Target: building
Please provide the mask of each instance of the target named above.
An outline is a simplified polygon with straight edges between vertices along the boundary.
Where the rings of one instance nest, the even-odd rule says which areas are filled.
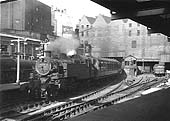
[[[8,2],[0,4],[1,10],[1,32],[10,33],[12,34],[28,36],[34,38],[43,40],[47,34],[52,34],[53,30],[53,28],[51,25],[51,7],[48,6],[36,0],[18,0],[16,1]]]
[[[81,19],[78,26],[79,27],[79,31],[80,43],[84,43],[86,41],[90,42],[90,37],[91,39],[92,40],[94,39],[91,37],[95,36],[93,34],[94,31],[93,24],[95,22],[95,18],[86,16],[84,15]]]
[[[52,12],[51,10],[52,14],[52,23],[54,27],[54,33],[56,36],[60,36],[63,37],[68,38],[72,37],[74,25],[73,24],[73,17],[68,14],[66,9],[60,9],[52,6]]]
[[[0,55],[8,55],[13,57],[16,58],[18,51],[18,45],[17,41],[20,40],[21,40],[20,45],[20,58],[26,60],[31,60],[36,58],[38,53],[40,52],[35,48],[40,47],[41,40],[37,39],[29,38],[27,36],[27,38],[19,36],[7,34],[0,33],[1,42]]]
[[[123,38],[125,39],[124,41],[126,45],[125,47],[126,51],[126,55],[132,55],[136,57],[138,62],[138,67],[142,70],[149,72],[153,70],[153,66],[158,63],[165,63],[166,66],[170,61],[170,57],[169,59],[170,54],[169,51],[170,51],[169,46],[170,48],[170,44],[168,41],[167,36],[164,35],[159,33],[151,33],[153,34],[148,33],[148,28],[145,26],[135,22],[129,19],[125,20],[124,21],[124,34],[122,35],[126,36]]]
[[[87,40],[92,46],[92,55],[96,57],[121,58],[124,58],[129,55],[131,55],[137,58],[139,68],[144,70],[147,71],[152,71],[153,65],[157,63],[162,63],[169,64],[170,60],[170,42],[168,41],[168,37],[162,34],[158,33],[154,33],[150,34],[147,27],[141,24],[129,19],[121,19],[117,20],[109,21],[110,18],[102,15],[98,15],[95,19],[93,23],[91,25],[91,29],[89,29],[88,34],[90,36],[85,35],[81,33],[82,27],[82,25],[86,25],[87,24],[86,20],[88,19],[84,17],[82,17],[82,18],[79,25],[80,33],[79,32],[80,40]]]
[[[112,46],[111,42],[110,33],[111,33],[109,24],[111,20],[110,17],[109,17],[99,14],[96,18],[95,22],[93,23],[94,31],[94,38],[92,42],[92,48],[93,46],[92,53],[94,56],[103,57],[111,57],[109,56],[113,57],[114,56],[112,50]]]
[[[25,40],[25,38],[29,38],[29,42],[25,44],[21,43],[21,52],[25,53],[24,57],[20,58],[28,59],[31,57],[36,56],[36,52],[35,48],[40,45],[40,39],[41,41],[45,41],[48,39],[48,35],[52,35],[53,33],[53,28],[51,25],[51,7],[48,6],[42,3],[37,0],[16,0],[18,1],[6,2],[0,4],[1,11],[0,18],[1,16],[0,27],[1,27],[0,32],[0,39],[1,43],[0,45],[1,53],[5,53],[10,55],[16,52],[17,46],[14,42],[14,46],[11,46],[11,39],[16,39],[21,38],[19,39]]]

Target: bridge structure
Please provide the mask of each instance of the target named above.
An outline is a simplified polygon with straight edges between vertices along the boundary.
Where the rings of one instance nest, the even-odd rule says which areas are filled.
[[[168,0],[90,0],[110,10],[112,20],[119,19],[127,18],[131,19],[148,27],[150,32],[153,33],[161,33],[168,36],[170,39],[170,1]]]

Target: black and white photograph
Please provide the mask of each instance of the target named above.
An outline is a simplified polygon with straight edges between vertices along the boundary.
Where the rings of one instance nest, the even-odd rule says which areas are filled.
[[[170,121],[170,0],[0,0],[0,121]]]

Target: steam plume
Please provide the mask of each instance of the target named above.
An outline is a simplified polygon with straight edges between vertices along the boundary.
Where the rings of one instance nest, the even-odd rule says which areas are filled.
[[[66,54],[70,51],[77,49],[79,45],[79,40],[73,38],[69,39],[61,37],[60,37],[54,41],[50,42],[50,43],[47,48],[47,50],[53,51],[51,52],[55,55],[61,53],[65,53]]]

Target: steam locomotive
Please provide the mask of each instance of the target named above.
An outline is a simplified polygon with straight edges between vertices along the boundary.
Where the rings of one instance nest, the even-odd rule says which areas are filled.
[[[17,71],[16,67],[17,63],[15,59],[8,57],[1,57],[1,71],[0,92],[18,89],[23,92],[34,98],[55,98],[59,95],[66,95],[72,93],[78,92],[83,90],[87,91],[91,88],[99,88],[109,84],[115,84],[119,82],[118,80],[115,80],[116,75],[122,71],[121,67],[121,63],[113,59],[97,58],[90,56],[74,55],[69,57],[64,54],[60,54],[58,57],[54,57],[48,56],[40,58],[36,61],[32,61],[20,60],[20,82],[19,86],[16,82],[16,71]],[[45,53],[51,53],[48,51]]]
[[[121,63],[116,60],[113,59],[97,58],[90,56],[89,57],[80,55],[73,55],[72,57],[62,56],[58,58],[53,58],[49,56],[38,59],[35,65],[35,69],[38,75],[39,75],[39,79],[41,83],[41,96],[49,98],[51,97],[55,97],[59,94],[66,94],[80,91],[93,87],[100,87],[106,85],[110,83],[114,84],[119,83],[114,80],[114,79],[116,75],[117,74],[121,72]],[[38,85],[33,89],[40,89]],[[46,55],[50,55],[52,54],[48,54]],[[50,53],[50,51],[47,52]]]

